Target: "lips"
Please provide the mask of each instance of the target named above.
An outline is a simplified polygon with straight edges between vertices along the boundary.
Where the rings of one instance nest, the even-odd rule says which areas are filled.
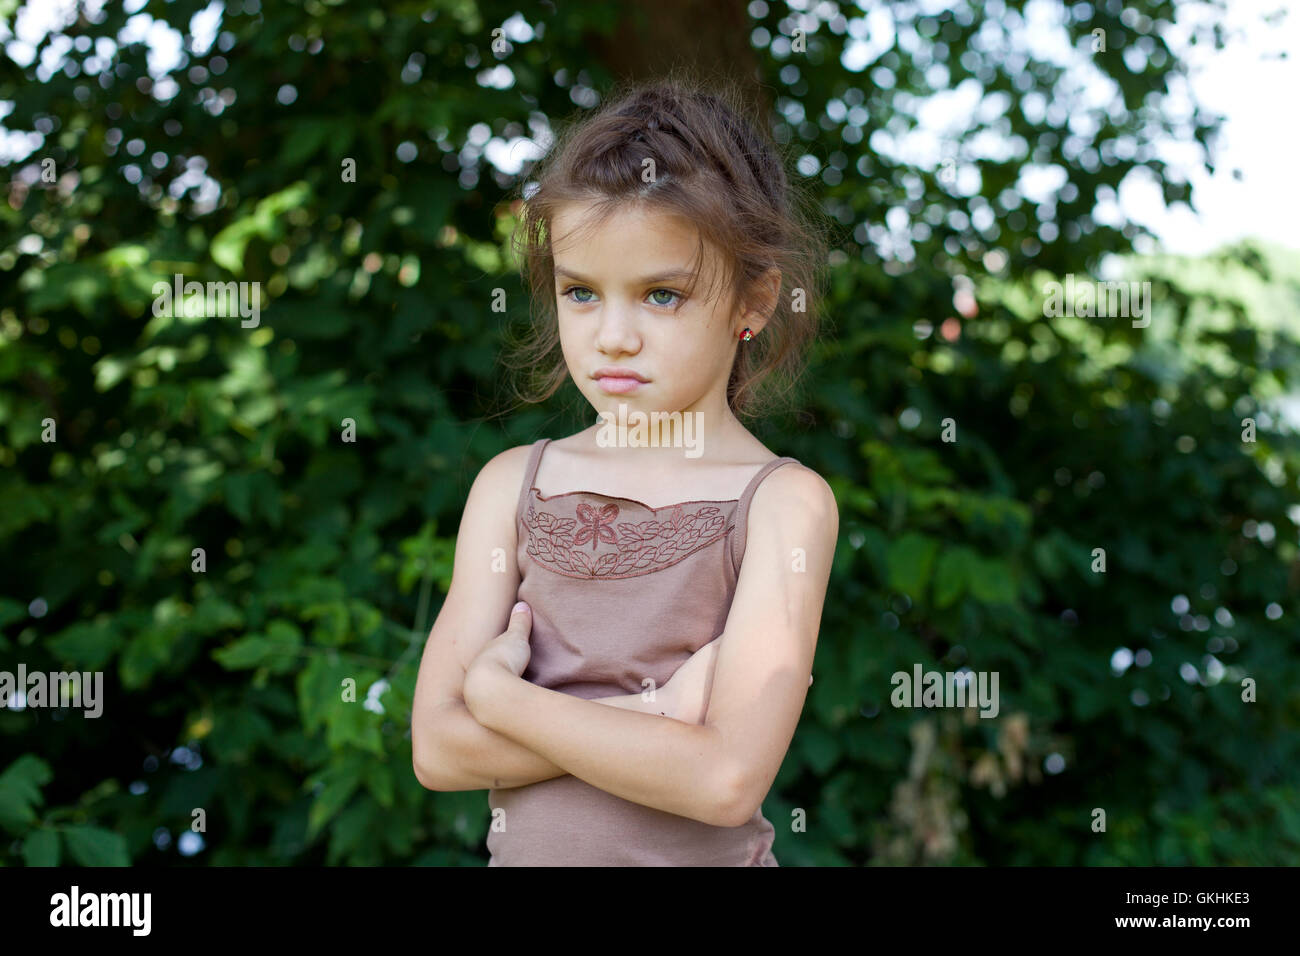
[[[601,390],[609,394],[625,394],[633,392],[642,387],[644,383],[638,379],[630,377],[606,375],[596,378],[597,383]]]
[[[593,374],[593,378],[598,380],[607,379],[632,380],[640,383],[644,383],[648,381],[644,376],[634,370],[623,367],[602,367]]]

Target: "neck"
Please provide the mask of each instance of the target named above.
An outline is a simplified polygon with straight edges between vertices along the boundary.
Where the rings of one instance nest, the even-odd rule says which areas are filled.
[[[622,404],[612,409],[601,411],[599,421],[587,432],[591,449],[602,456],[643,464],[666,462],[683,458],[718,457],[728,445],[738,423],[728,408],[724,428],[708,428],[711,417],[702,412],[690,410],[676,412],[640,411]]]

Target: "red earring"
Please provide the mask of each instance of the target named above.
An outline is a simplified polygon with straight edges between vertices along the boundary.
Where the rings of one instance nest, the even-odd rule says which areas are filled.
[[[743,331],[741,335],[741,340],[747,342],[754,338],[754,334],[750,328],[746,327]]]

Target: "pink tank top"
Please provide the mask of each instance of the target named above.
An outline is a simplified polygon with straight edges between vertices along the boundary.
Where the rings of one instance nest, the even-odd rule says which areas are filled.
[[[532,607],[531,660],[522,676],[531,683],[585,699],[642,692],[646,676],[662,687],[691,654],[723,633],[744,553],[749,504],[760,482],[771,470],[797,459],[783,456],[759,468],[739,499],[688,501],[653,509],[637,500],[577,490],[544,497],[533,484],[548,438],[534,444],[517,505],[519,597]],[[622,799],[568,774],[520,787],[488,790],[490,809],[504,809],[504,833],[488,827],[489,866],[779,866],[772,852],[774,828],[759,810],[741,827],[715,826]]]

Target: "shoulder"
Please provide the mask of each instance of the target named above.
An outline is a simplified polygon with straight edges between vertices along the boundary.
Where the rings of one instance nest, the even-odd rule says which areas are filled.
[[[482,465],[470,490],[467,508],[479,504],[504,518],[514,515],[519,499],[533,445],[527,444],[512,447],[498,453]]]
[[[798,462],[788,462],[770,471],[759,484],[750,503],[750,524],[756,524],[767,519],[792,528],[806,529],[811,526],[828,534],[833,541],[838,532],[838,507],[833,490],[819,473]]]
[[[487,461],[480,470],[476,483],[480,481],[501,488],[513,487],[516,494],[520,490],[534,446],[532,443],[512,447],[500,452]]]

